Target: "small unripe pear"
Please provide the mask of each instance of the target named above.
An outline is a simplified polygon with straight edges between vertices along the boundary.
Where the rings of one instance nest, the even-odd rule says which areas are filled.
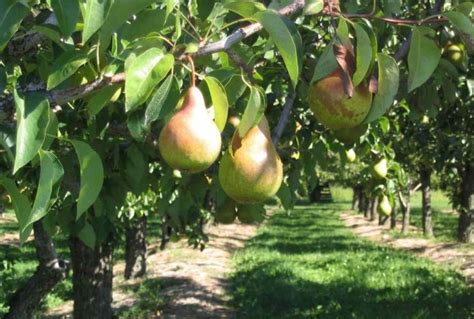
[[[264,116],[259,124],[250,129],[243,138],[240,138],[238,131],[235,131],[230,148],[224,155],[220,163],[219,170],[219,181],[225,193],[234,200],[240,203],[254,203],[261,202],[275,195],[280,187],[283,176],[283,167],[279,156],[271,140],[270,131],[267,120]]]
[[[354,149],[350,148],[352,149],[346,150],[346,157],[347,161],[352,163],[353,162],[356,160],[356,154],[354,150]]]
[[[388,168],[387,167],[387,160],[384,158],[382,159],[374,165],[372,170],[374,177],[381,179],[385,178],[387,175]]]
[[[181,109],[175,113],[162,130],[159,137],[159,148],[162,156],[166,163],[173,168],[192,173],[203,171],[209,167],[217,158],[220,153],[221,147],[221,135],[215,123],[209,116],[205,106],[204,98],[200,90],[196,87],[192,85],[187,92],[184,98]]]
[[[354,88],[353,96],[349,97],[345,92],[343,78],[343,71],[339,68],[327,77],[314,83],[309,89],[308,103],[316,118],[326,127],[333,130],[356,127],[362,123],[370,110],[372,103],[372,94],[364,83]]]
[[[378,205],[377,210],[381,215],[388,216],[392,213],[392,208],[389,200],[387,196],[385,195],[383,195],[380,200]]]
[[[224,202],[221,206],[217,207],[215,215],[215,218],[216,222],[224,224],[229,224],[233,223],[237,215],[236,212],[236,207],[235,202],[229,199],[228,200]]]
[[[238,127],[240,123],[240,119],[236,116],[231,116],[230,118],[229,116],[228,123],[230,124],[235,128],[237,128]]]

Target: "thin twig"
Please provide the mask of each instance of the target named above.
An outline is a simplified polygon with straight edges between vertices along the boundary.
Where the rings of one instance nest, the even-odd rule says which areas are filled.
[[[293,92],[289,94],[286,101],[282,111],[280,115],[278,123],[274,130],[272,140],[274,145],[278,144],[282,136],[287,124],[289,120],[290,114],[294,104],[296,98],[296,94],[293,90]]]
[[[247,75],[252,82],[253,80],[253,74],[254,68],[253,68],[245,62],[245,61],[237,52],[230,48],[230,49],[225,50],[232,62],[243,70]]]

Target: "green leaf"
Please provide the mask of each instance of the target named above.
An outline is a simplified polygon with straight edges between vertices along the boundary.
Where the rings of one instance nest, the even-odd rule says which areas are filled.
[[[94,249],[96,244],[96,235],[94,229],[90,223],[86,222],[85,222],[84,226],[79,232],[77,236],[85,245],[92,249]]]
[[[474,4],[471,2],[463,2],[456,6],[455,11],[460,12],[469,18],[473,9]]]
[[[102,161],[100,157],[87,143],[76,140],[70,140],[75,149],[80,165],[80,190],[77,205],[77,214],[76,219],[79,219],[82,214],[95,202],[102,188],[104,176]]]
[[[250,94],[247,105],[238,128],[239,136],[244,137],[248,131],[257,124],[259,123],[265,111],[265,107],[266,107],[264,94],[261,89],[253,86],[250,89]]]
[[[134,144],[133,144],[127,149],[126,154],[127,157],[125,165],[125,171],[124,171],[127,182],[134,193],[137,196],[144,192],[148,186],[147,182],[148,172],[148,161],[144,153]]]
[[[401,0],[383,0],[382,3],[383,8],[383,12],[388,16],[398,15],[400,13],[401,7]]]
[[[303,10],[303,14],[306,15],[314,15],[319,13],[323,10],[324,6],[324,1],[322,0],[306,0],[305,3],[304,9]]]
[[[353,85],[356,86],[362,82],[366,76],[368,72],[373,59],[374,59],[372,48],[371,41],[367,33],[362,26],[355,22],[353,25],[356,35],[357,42],[356,53],[356,70],[353,76]]]
[[[163,106],[164,106],[173,83],[173,74],[170,74],[163,82],[157,90],[148,105],[145,113],[144,126],[149,127],[151,123],[159,119],[164,117],[165,115],[163,111]]]
[[[209,15],[212,11],[215,5],[216,0],[197,0],[197,6],[199,17],[200,19],[204,21]]]
[[[124,45],[125,46],[137,39],[144,37],[154,32],[159,32],[165,27],[170,25],[169,20],[171,19],[166,19],[164,10],[158,10],[152,9],[150,10],[145,10],[139,13],[136,19],[124,25],[121,30],[121,40]]]
[[[253,16],[255,14],[266,9],[264,4],[258,2],[252,1],[234,1],[236,2],[231,2],[224,5],[224,8],[237,14],[245,18],[249,18]]]
[[[227,121],[228,111],[229,106],[225,89],[219,80],[214,77],[206,76],[205,81],[208,86],[212,101],[214,109],[215,121],[218,128],[221,133],[225,126]]]
[[[420,86],[428,80],[438,65],[441,57],[441,52],[433,39],[435,35],[434,30],[426,27],[414,27],[408,57],[409,76],[408,74],[408,91],[410,92]]]
[[[15,97],[17,124],[16,152],[13,173],[15,173],[34,158],[44,142],[49,121],[49,102],[45,97],[38,93],[30,93],[23,99],[15,92]]]
[[[48,125],[44,142],[42,146],[43,151],[44,150],[48,150],[51,145],[54,141],[58,134],[58,127],[59,125],[57,117],[55,113],[51,108],[49,111],[50,114],[49,121]]]
[[[25,227],[29,220],[31,211],[31,204],[27,196],[19,191],[14,181],[8,178],[4,177],[0,177],[0,184],[6,189],[12,200],[13,207],[20,227],[20,235],[20,239],[21,243],[25,242],[29,236],[32,230],[32,227]]]
[[[130,17],[139,12],[151,4],[156,2],[156,0],[114,0],[111,5],[110,9],[102,26],[100,29],[101,38],[108,37],[130,18]]]
[[[0,0],[0,53],[4,50],[12,36],[13,36],[18,29],[23,19],[31,10],[21,2],[14,0]]]
[[[453,25],[453,26],[461,32],[467,34],[471,36],[474,36],[474,29],[472,23],[469,18],[462,13],[460,12],[450,11],[452,12],[447,12],[443,14]]]
[[[104,22],[109,9],[110,4],[110,0],[87,0],[85,11],[84,24],[82,38],[82,42],[85,43],[89,40],[92,35],[98,31]]]
[[[93,95],[88,102],[86,106],[88,110],[90,115],[93,116],[97,115],[111,100],[116,94],[120,94],[121,90],[121,87],[117,85],[111,85],[113,86],[108,86],[100,90]]]
[[[346,21],[343,17],[339,18],[338,26],[336,32],[337,37],[341,44],[348,46],[352,46],[350,39],[349,28]]]
[[[267,10],[258,13],[253,16],[257,21],[261,23],[264,29],[269,33],[271,38],[277,47],[283,59],[293,85],[293,87],[296,87],[300,75],[302,64],[302,42],[301,37],[293,23],[288,19],[271,10]]]
[[[364,121],[364,123],[369,123],[379,118],[386,113],[386,112],[392,105],[399,88],[399,70],[395,59],[383,53],[379,53],[377,56],[378,66],[378,89],[373,101],[371,109]]]
[[[88,55],[84,51],[78,50],[71,50],[63,53],[56,59],[52,67],[52,71],[48,77],[47,86],[47,90],[51,90],[70,77],[75,74],[78,69],[88,61]]]
[[[80,12],[79,4],[78,0],[51,0],[51,5],[53,9],[62,33],[65,37],[69,37],[75,29],[76,24],[79,18]]]
[[[144,142],[147,134],[149,132],[149,128],[144,125],[145,111],[146,110],[141,109],[134,112],[128,116],[127,122],[127,126],[131,134],[132,138],[140,142]]]
[[[32,210],[31,211],[30,218],[26,226],[30,225],[44,217],[48,212],[48,210],[52,203],[51,198],[53,191],[53,187],[59,183],[64,174],[64,170],[62,164],[52,152],[46,151],[39,151],[40,159],[40,164],[41,166],[39,182]]]
[[[332,43],[325,47],[319,59],[314,70],[314,73],[312,78],[311,83],[313,83],[321,79],[326,77],[334,71],[335,71],[338,66],[338,64],[334,54],[333,47]]]
[[[140,55],[132,61],[126,72],[125,90],[126,104],[126,113],[135,110],[138,106],[146,101],[153,89],[167,74],[172,68],[174,61],[173,55],[169,54],[164,54],[161,49],[152,48]]]
[[[282,205],[285,210],[289,210],[293,208],[293,197],[291,191],[289,187],[286,183],[282,183],[281,186],[276,195],[279,198]]]

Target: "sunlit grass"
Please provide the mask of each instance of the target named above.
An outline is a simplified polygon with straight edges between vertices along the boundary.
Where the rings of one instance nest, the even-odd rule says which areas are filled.
[[[319,205],[312,207],[297,207],[289,217],[286,212],[278,212],[271,219],[234,259],[232,303],[238,309],[240,318],[420,318],[467,318],[474,315],[474,292],[468,288],[464,278],[453,270],[437,265],[408,253],[378,246],[371,242],[357,238],[341,222],[338,217],[342,210],[347,210],[350,204],[346,201],[342,203]],[[337,202],[344,191],[334,190],[333,195]]]

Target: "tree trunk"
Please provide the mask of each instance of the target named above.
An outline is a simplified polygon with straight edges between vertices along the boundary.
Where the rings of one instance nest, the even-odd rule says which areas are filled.
[[[137,220],[133,220],[126,223],[126,243],[125,258],[126,264],[124,274],[125,279],[142,277],[146,272],[146,263],[147,253],[146,236],[147,216],[143,216]]]
[[[410,220],[411,204],[410,206],[411,193],[407,192],[405,197],[401,192],[399,194],[400,204],[402,211],[402,234],[406,235],[407,234],[409,229]]]
[[[392,229],[392,230],[396,228],[396,224],[397,210],[397,201],[395,200],[393,205],[392,214],[390,216],[390,229]]]
[[[359,198],[358,209],[359,213],[364,213],[365,211],[365,204],[366,206],[365,199],[366,198],[363,189],[361,189],[361,191],[359,193]]]
[[[39,307],[42,300],[59,282],[66,278],[69,267],[68,263],[58,258],[52,241],[43,226],[41,221],[33,223],[34,235],[35,238],[34,243],[39,264],[33,276],[20,288],[16,291],[9,301],[9,311],[5,318],[26,319],[33,318],[36,310]]]
[[[424,169],[420,171],[420,178],[422,186],[421,185],[422,193],[422,218],[423,232],[425,236],[432,237],[433,235],[432,213],[431,206],[431,169]]]
[[[365,194],[364,197],[364,217],[369,218],[370,214],[372,201],[371,201],[370,197]]]
[[[370,221],[374,221],[378,219],[378,214],[377,210],[378,200],[376,196],[374,196],[370,201]]]
[[[73,318],[100,319],[107,319],[112,318],[113,314],[112,309],[112,280],[113,276],[112,267],[113,243],[112,236],[110,234],[106,241],[101,243],[94,249],[89,248],[79,239],[75,237],[71,238],[70,243],[71,255],[73,267],[73,295],[74,305]]]
[[[357,185],[352,188],[353,192],[352,201],[352,208],[350,209],[355,210],[359,207],[360,193],[361,192],[360,185]]]
[[[461,211],[459,219],[458,230],[458,237],[459,241],[467,243],[474,243],[474,163],[466,163],[462,178],[461,187]]]

